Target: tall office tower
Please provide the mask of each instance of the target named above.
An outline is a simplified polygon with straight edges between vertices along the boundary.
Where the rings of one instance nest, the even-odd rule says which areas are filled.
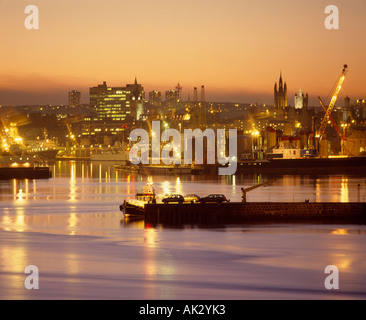
[[[74,107],[82,106],[81,105],[81,92],[74,90],[68,93],[69,102],[69,106]]]
[[[299,92],[295,94],[294,102],[295,104],[295,108],[296,110],[307,109],[308,105],[308,94],[304,95],[302,91],[303,90],[299,90]]]
[[[123,122],[129,119],[138,119],[143,112],[144,92],[141,85],[137,84],[137,79],[135,83],[124,87],[108,87],[106,83],[90,88],[90,105],[95,108],[97,116],[96,120],[115,121]]]
[[[287,107],[287,86],[286,81],[283,85],[282,74],[282,73],[281,71],[279,82],[279,86],[277,90],[277,83],[275,83],[274,90],[274,104],[275,108],[279,109],[283,109]]]
[[[116,121],[125,121],[127,116],[131,116],[131,108],[129,96],[129,92],[123,87],[108,87],[105,81],[103,84],[95,87],[90,88],[90,103],[91,107],[94,107],[97,115],[97,120]]]
[[[153,92],[149,92],[149,102],[151,106],[157,107],[161,107],[162,103],[161,96],[161,92],[157,91],[151,91]]]
[[[175,90],[169,90],[165,92],[165,100],[166,108],[169,109],[177,107],[178,104],[180,100],[179,99],[179,91]]]
[[[366,100],[364,99],[358,99],[355,101],[356,111],[356,117],[364,119],[366,119]]]

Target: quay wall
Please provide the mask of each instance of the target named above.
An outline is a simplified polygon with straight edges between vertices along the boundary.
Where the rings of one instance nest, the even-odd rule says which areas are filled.
[[[176,224],[183,223],[216,223],[220,224],[227,223],[243,223],[252,221],[263,222],[270,222],[285,221],[289,222],[304,221],[310,221],[366,224],[366,203],[283,203],[256,203],[235,203],[213,204],[150,204],[145,206],[145,221],[153,223],[163,222]]]
[[[52,177],[52,172],[51,172],[49,167],[34,167],[36,168],[30,167],[25,167],[11,168],[3,167],[5,168],[0,168],[0,180],[7,180],[18,179],[22,180],[27,179],[31,180],[34,179],[48,179]]]

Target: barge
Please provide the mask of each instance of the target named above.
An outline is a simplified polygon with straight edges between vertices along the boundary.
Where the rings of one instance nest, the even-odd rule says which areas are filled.
[[[12,154],[8,152],[2,152],[0,155],[0,180],[25,179],[48,179],[52,177],[52,174],[50,169],[39,156],[35,155],[23,154]]]
[[[346,158],[312,158],[290,159],[253,160],[241,161],[238,162],[237,171],[238,174],[259,173],[268,174],[341,174],[351,174],[355,173],[359,174],[361,173],[366,174],[366,157],[348,157]]]
[[[49,167],[3,167],[1,168],[0,169],[0,180],[8,180],[17,179],[21,180],[30,179],[30,180],[37,179],[47,179],[52,178],[52,174]]]
[[[156,196],[155,189],[151,183],[149,183],[141,191],[136,194],[134,199],[129,199],[124,201],[122,205],[120,205],[120,210],[125,216],[136,217],[144,217],[145,206],[149,204],[156,204]]]
[[[132,213],[149,223],[153,225],[160,224],[174,225],[185,224],[232,224],[252,222],[264,223],[279,222],[308,222],[331,223],[360,224],[366,224],[366,203],[313,203],[305,201],[304,203],[280,203],[258,202],[254,203],[234,202],[218,204],[202,204],[198,203],[170,204],[147,204]],[[125,207],[126,212],[132,208]]]
[[[155,191],[151,186],[145,187],[143,193],[138,193],[133,200],[125,200],[120,209],[125,216],[132,216],[144,219],[146,223],[153,225],[158,224],[224,224],[254,222],[314,222],[341,223],[366,224],[366,202],[310,202],[308,199],[303,202],[247,202],[247,193],[253,190],[267,185],[277,180],[271,180],[248,188],[242,188],[242,202],[231,202],[224,197],[227,201],[221,201],[207,202],[202,198],[198,201],[175,201],[172,203],[157,203]]]

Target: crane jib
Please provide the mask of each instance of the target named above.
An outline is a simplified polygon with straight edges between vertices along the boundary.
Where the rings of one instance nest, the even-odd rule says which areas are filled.
[[[325,132],[326,127],[329,120],[334,107],[337,100],[339,94],[342,88],[343,84],[345,80],[345,76],[347,71],[348,66],[346,65],[344,65],[344,70],[343,68],[342,74],[339,80],[335,91],[333,95],[329,106],[323,119],[319,130],[320,136],[322,136]]]

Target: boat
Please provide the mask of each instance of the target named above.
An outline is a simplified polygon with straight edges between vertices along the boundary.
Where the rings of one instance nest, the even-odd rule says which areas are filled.
[[[5,167],[9,168],[13,167],[30,167],[34,166],[37,162],[37,157],[25,154],[13,154],[9,152],[0,152],[0,167]]]
[[[136,165],[128,164],[115,164],[114,168],[115,168],[116,171],[120,171],[132,173],[140,173],[140,166]]]
[[[192,174],[192,170],[190,165],[186,166],[182,165],[169,165],[171,166],[165,165],[144,165],[139,168],[141,174],[150,176],[153,175],[190,175]]]
[[[58,154],[60,150],[58,149],[53,149],[51,150],[47,150],[35,152],[33,154],[37,156],[41,159],[46,162],[52,162],[56,161],[57,154]]]
[[[34,155],[20,154],[14,154],[7,152],[0,152],[0,180],[25,179],[48,179],[52,177],[52,174],[48,166],[42,166],[43,163],[41,159]]]
[[[136,216],[143,217],[144,215],[145,209],[145,205],[148,204],[156,204],[156,196],[155,189],[152,183],[148,183],[147,186],[144,187],[142,191],[138,192],[133,199],[124,200],[123,204],[121,205],[120,206],[120,211],[126,216]]]
[[[241,174],[252,173],[281,174],[326,174],[349,173],[349,174],[356,173],[366,173],[366,157],[334,157],[332,158],[311,158],[289,159],[276,159],[266,160],[240,161],[238,162],[237,173]]]
[[[51,172],[49,167],[0,167],[0,180],[11,180],[15,179],[24,180],[47,179],[53,178],[52,177],[52,172]]]
[[[60,149],[55,142],[52,141],[47,139],[48,140],[30,140],[25,142],[24,145],[24,152],[29,155],[33,155],[37,156],[45,162],[54,162],[56,159],[57,154],[59,153]]]

